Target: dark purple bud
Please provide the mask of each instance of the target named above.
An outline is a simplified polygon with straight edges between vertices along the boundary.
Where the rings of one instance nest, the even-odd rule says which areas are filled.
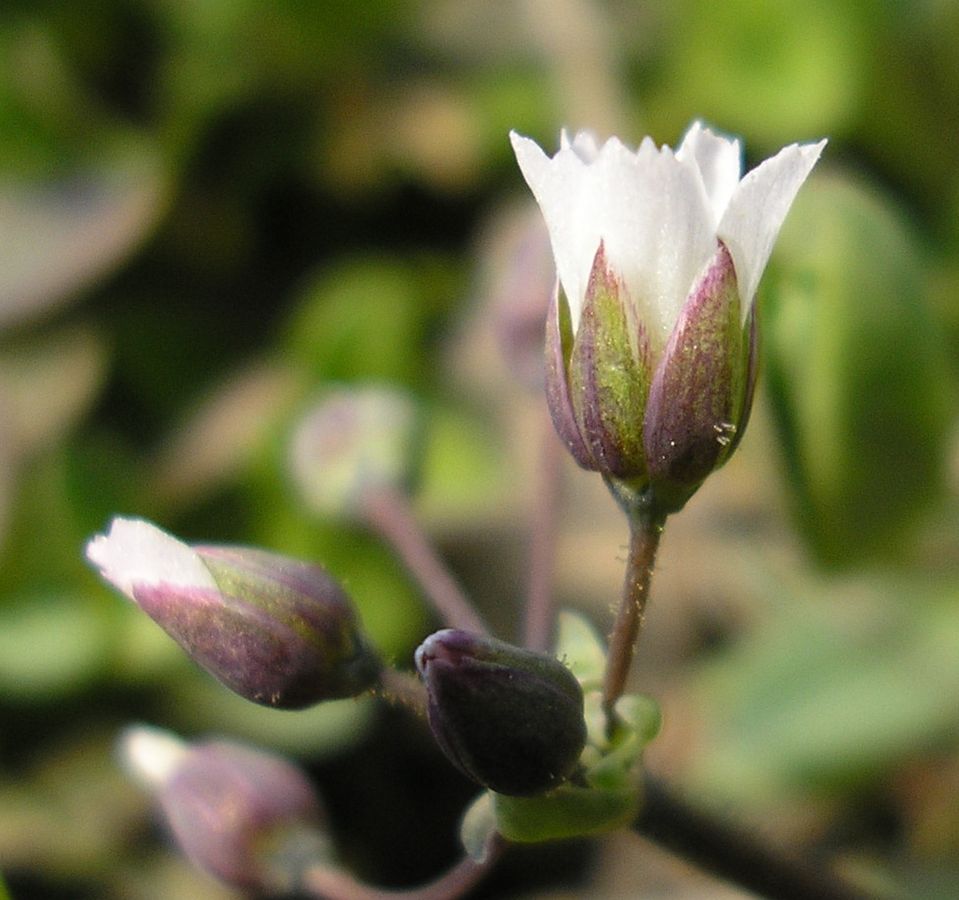
[[[125,732],[119,748],[125,765],[139,781],[154,791],[176,843],[194,864],[229,884],[242,889],[274,892],[291,889],[297,860],[307,856],[323,860],[328,854],[328,843],[323,830],[323,811],[312,784],[300,770],[286,760],[230,741],[211,741],[190,745],[159,729],[136,727]]]
[[[349,598],[324,569],[254,548],[186,545],[143,520],[115,519],[108,535],[95,538],[88,544],[87,555],[100,569],[103,577],[129,596],[175,640],[191,658],[233,691],[256,703],[281,708],[302,708],[322,701],[360,695],[378,681],[380,662],[365,640]]]
[[[470,778],[498,793],[516,796],[530,796],[544,793],[567,779],[575,769],[586,740],[582,689],[570,670],[554,657],[525,650],[491,638],[448,628],[429,636],[417,650],[414,661],[427,689],[430,726],[442,750],[453,763]]]

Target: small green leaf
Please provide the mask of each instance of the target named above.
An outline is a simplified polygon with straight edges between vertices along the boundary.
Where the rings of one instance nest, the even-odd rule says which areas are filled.
[[[497,794],[491,794],[498,830],[508,840],[524,843],[533,843],[603,833],[624,826],[635,817],[639,807],[639,792],[634,789],[623,789],[616,791],[597,790],[565,784],[549,794],[531,798],[509,797]]]
[[[564,610],[560,613],[556,654],[571,670],[585,691],[598,689],[602,683],[606,657],[604,642],[590,621],[578,613]]]

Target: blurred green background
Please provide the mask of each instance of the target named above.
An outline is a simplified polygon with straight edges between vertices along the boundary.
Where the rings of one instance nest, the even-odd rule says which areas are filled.
[[[669,524],[635,683],[662,701],[666,724],[648,763],[702,805],[718,809],[895,897],[949,898],[959,894],[959,462],[955,404],[959,363],[959,4],[949,0],[590,2],[583,0],[277,0],[100,0],[87,4],[6,0],[0,10],[0,867],[14,899],[233,897],[168,850],[143,797],[117,772],[111,749],[118,728],[143,720],[192,736],[216,731],[289,752],[309,766],[326,794],[341,851],[361,874],[385,884],[425,879],[454,856],[457,815],[473,790],[440,759],[418,724],[369,704],[346,702],[295,715],[252,708],[197,671],[151,622],[102,585],[82,561],[82,544],[117,512],[148,517],[187,539],[254,543],[322,562],[348,585],[379,647],[402,665],[433,623],[390,553],[359,528],[313,518],[292,490],[286,463],[289,432],[312,398],[329,382],[391,380],[420,397],[430,421],[417,506],[458,573],[505,635],[517,619],[543,402],[517,379],[497,348],[528,349],[521,301],[541,296],[550,279],[527,215],[528,196],[506,141],[511,127],[554,149],[561,125],[674,145],[694,117],[743,137],[750,167],[791,141],[830,137],[824,157],[789,217],[761,291],[765,373],[749,433],[735,459]],[[487,896],[644,896],[687,896],[701,885],[632,836],[512,856]],[[568,465],[556,580],[560,599],[606,622],[621,578],[625,529],[601,484]]]

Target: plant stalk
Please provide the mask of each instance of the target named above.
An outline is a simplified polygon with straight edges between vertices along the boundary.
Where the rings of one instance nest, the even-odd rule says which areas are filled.
[[[458,583],[448,569],[415,518],[407,497],[389,488],[379,488],[368,493],[364,500],[363,509],[368,525],[388,542],[409,572],[419,584],[438,615],[447,626],[481,634],[488,634],[488,628]]]
[[[636,643],[642,627],[655,559],[665,519],[636,513],[627,513],[630,527],[630,539],[621,601],[610,636],[603,692],[603,706],[610,721],[616,701],[622,696],[632,663]]]

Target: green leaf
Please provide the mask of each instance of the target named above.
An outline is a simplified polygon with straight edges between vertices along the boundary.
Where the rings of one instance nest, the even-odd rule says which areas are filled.
[[[601,687],[604,673],[606,658],[605,644],[593,625],[587,618],[576,612],[565,610],[559,614],[558,636],[556,650],[556,654],[570,669],[576,677],[585,691],[595,690]]]
[[[522,843],[532,843],[604,833],[624,826],[634,818],[639,808],[639,795],[637,790],[600,791],[566,784],[547,795],[533,798],[512,797],[496,794],[492,796],[498,831],[509,840]]]
[[[940,325],[931,314],[917,240],[886,198],[848,178],[816,178],[802,190],[782,232],[773,267],[768,274],[762,314],[770,395],[783,446],[796,523],[820,562],[840,566],[877,558],[887,564],[905,556],[923,511],[942,493],[945,447],[954,409]]]

